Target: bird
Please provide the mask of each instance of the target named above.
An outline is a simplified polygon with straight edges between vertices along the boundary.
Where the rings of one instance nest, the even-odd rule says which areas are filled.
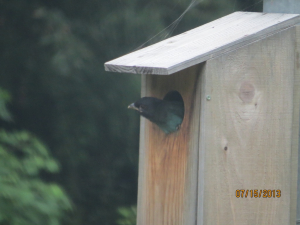
[[[127,108],[137,110],[139,114],[157,125],[163,132],[167,134],[175,132],[179,129],[184,117],[184,103],[182,98],[179,92],[175,91],[169,91],[162,100],[154,97],[144,97],[129,105]]]

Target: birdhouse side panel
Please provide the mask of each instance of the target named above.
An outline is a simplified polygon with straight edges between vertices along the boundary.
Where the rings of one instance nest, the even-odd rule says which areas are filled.
[[[237,50],[207,61],[202,86],[203,92],[201,110],[200,146],[199,150],[203,165],[199,167],[199,182],[204,184],[199,186],[198,225],[205,225],[214,224],[218,225],[265,224],[279,225],[292,223],[290,216],[296,209],[290,198],[295,197],[295,188],[296,183],[292,171],[297,169],[291,160],[298,148],[293,140],[295,136],[292,132],[299,128],[299,118],[293,115],[299,115],[299,104],[294,105],[295,98],[298,102],[300,98],[294,95],[294,89],[299,87],[299,79],[295,79],[295,28],[293,27]]]

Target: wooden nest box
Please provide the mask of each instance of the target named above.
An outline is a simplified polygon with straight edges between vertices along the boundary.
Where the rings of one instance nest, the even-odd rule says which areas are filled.
[[[180,130],[167,135],[151,122],[141,119],[137,225],[259,225],[284,225],[296,223],[297,195],[299,115],[300,32],[299,28],[300,16],[295,14],[280,14],[237,12],[145,48],[105,63],[105,70],[110,71],[142,74],[142,96],[151,96],[161,98],[172,89],[178,91],[184,100],[185,112]]]

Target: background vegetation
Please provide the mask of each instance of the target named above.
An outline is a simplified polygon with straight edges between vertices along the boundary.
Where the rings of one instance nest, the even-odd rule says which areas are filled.
[[[261,11],[262,2],[257,0],[208,0],[198,1],[180,0],[149,1],[143,0],[72,0],[0,0],[0,163],[0,225],[52,224],[93,225],[134,224],[137,189],[137,177],[139,117],[133,112],[127,110],[127,105],[140,97],[140,77],[136,75],[105,73],[103,63],[132,51],[150,39],[146,46],[162,39],[188,30],[237,10]],[[182,19],[176,20],[191,3],[191,7]],[[166,31],[158,33],[167,27]]]

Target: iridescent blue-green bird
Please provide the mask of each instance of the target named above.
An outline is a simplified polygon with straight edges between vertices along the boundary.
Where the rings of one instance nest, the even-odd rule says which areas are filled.
[[[137,110],[140,115],[148,119],[152,122],[156,124],[162,130],[167,134],[177,131],[179,129],[184,117],[184,105],[183,100],[179,92],[175,91],[170,91],[162,100],[157,98],[151,97],[144,97],[133,103],[128,106],[128,108]]]

